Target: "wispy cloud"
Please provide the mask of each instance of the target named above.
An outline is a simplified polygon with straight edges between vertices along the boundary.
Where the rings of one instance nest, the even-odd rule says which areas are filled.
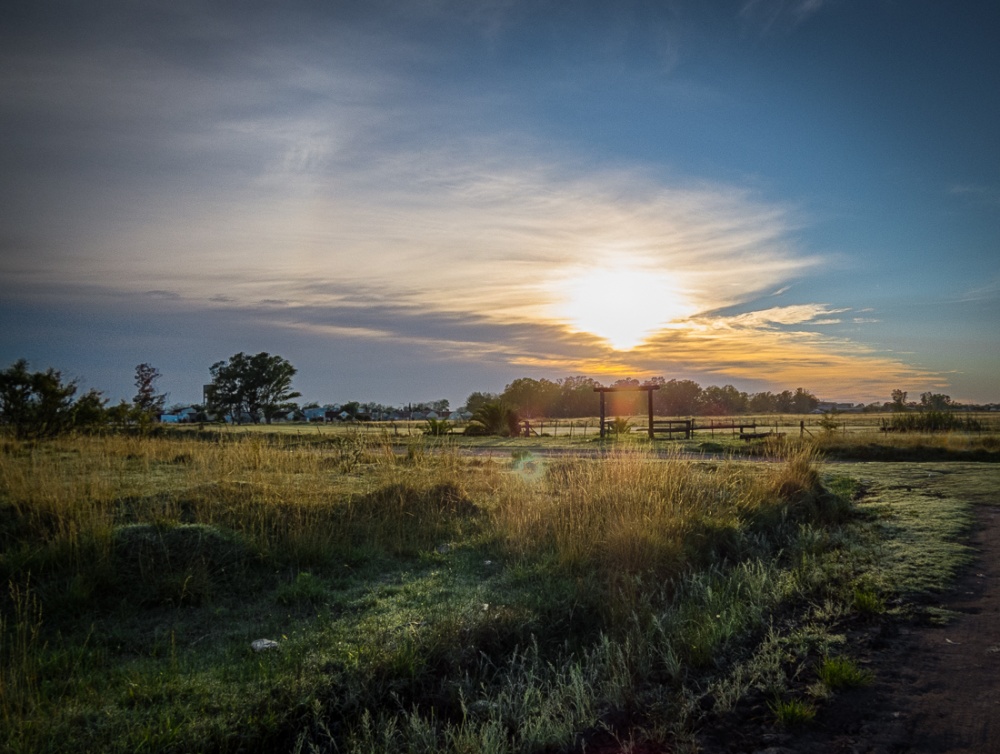
[[[845,308],[831,309],[826,304],[803,304],[780,307],[776,307],[713,320],[709,326],[717,328],[721,326],[736,328],[744,327],[757,328],[768,328],[774,325],[831,324],[840,323],[839,319],[831,317],[851,310]]]
[[[739,17],[746,23],[758,29],[764,34],[780,29],[786,30],[796,26],[817,13],[827,4],[827,0],[746,0],[740,8]]]
[[[993,301],[1000,300],[1000,276],[982,284],[966,290],[958,297],[958,301],[963,302]]]
[[[949,189],[949,194],[965,197],[978,204],[993,207],[1000,207],[1000,187],[977,184],[954,184]]]

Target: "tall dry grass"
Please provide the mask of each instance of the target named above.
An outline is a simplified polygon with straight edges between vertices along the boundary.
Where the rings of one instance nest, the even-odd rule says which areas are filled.
[[[9,551],[0,564],[8,577],[56,569],[66,572],[94,571],[98,564],[110,565],[118,533],[125,526],[171,527],[185,524],[214,527],[236,533],[259,558],[306,565],[326,562],[366,548],[379,548],[394,554],[417,552],[458,534],[473,521],[480,507],[471,500],[496,485],[488,463],[475,476],[463,472],[464,462],[451,452],[425,454],[416,446],[400,456],[385,439],[366,434],[316,443],[296,443],[280,438],[249,436],[208,442],[193,438],[109,436],[74,437],[43,444],[6,442],[0,453],[0,540]]]
[[[782,462],[761,466],[732,462],[707,464],[676,457],[662,459],[640,450],[618,450],[602,460],[567,460],[550,463],[540,477],[512,475],[498,492],[491,514],[492,531],[510,554],[527,561],[551,560],[570,572],[599,573],[606,586],[609,612],[625,618],[635,610],[649,582],[675,579],[696,568],[735,562],[771,551],[796,522],[809,518],[837,515],[822,493],[814,451],[805,447]]]
[[[0,597],[0,709],[13,730],[45,736],[25,722],[81,703],[37,682],[40,659],[54,655],[40,646],[76,621],[73,607],[145,620],[145,608],[167,605],[212,625],[215,607],[265,600],[285,581],[328,597],[346,562],[368,559],[364,570],[374,601],[383,566],[411,571],[417,562],[458,576],[447,589],[463,590],[447,619],[412,621],[407,607],[402,630],[383,613],[369,625],[387,625],[384,631],[355,630],[359,654],[339,670],[361,706],[393,719],[425,724],[415,706],[427,688],[445,698],[457,686],[494,697],[483,724],[516,718],[535,749],[564,740],[575,723],[560,713],[569,703],[579,705],[578,720],[591,720],[600,704],[630,705],[647,678],[680,680],[682,668],[713,663],[718,649],[757,621],[781,595],[776,554],[803,518],[827,515],[814,456],[802,449],[777,463],[695,462],[677,456],[664,459],[627,445],[599,459],[491,459],[463,456],[447,446],[395,448],[384,438],[369,435],[315,440],[248,435],[237,437],[79,437],[39,443],[0,444],[0,575],[7,587]],[[321,709],[330,681],[326,657],[295,667],[289,651],[281,683]],[[238,677],[247,657],[232,655],[222,639],[219,649],[205,646],[205,659],[219,677]],[[174,670],[174,681],[202,704],[218,690]],[[159,723],[184,711],[164,696],[151,703]],[[120,728],[140,741],[144,722],[129,707]],[[496,677],[513,647],[533,660]],[[280,729],[299,706],[268,701]],[[220,713],[214,719],[220,741],[240,724]],[[324,628],[340,619],[329,616],[301,646],[322,646]],[[262,694],[259,678],[233,691],[234,696]],[[411,719],[397,713],[401,698],[414,701]],[[247,580],[262,588],[265,598],[239,591]],[[104,679],[108,671],[94,659],[93,679]],[[440,744],[436,728],[428,734],[428,752]],[[294,599],[275,598],[284,617]],[[361,657],[378,658],[367,676]],[[547,676],[565,660],[570,672]],[[444,542],[453,546],[445,557],[435,550]],[[39,748],[26,738],[21,750]],[[73,667],[68,653],[59,667]]]
[[[75,562],[81,567],[110,557],[115,529],[128,524],[159,525],[195,524],[234,530],[261,557],[308,563],[324,561],[359,548],[378,548],[393,554],[413,553],[474,529],[519,558],[551,558],[566,568],[595,566],[608,573],[674,573],[687,565],[741,557],[746,526],[774,515],[785,516],[790,502],[803,504],[819,490],[813,451],[800,447],[785,463],[762,469],[739,463],[701,464],[677,457],[663,458],[626,446],[599,460],[539,461],[533,474],[508,474],[496,463],[472,462],[454,452],[423,453],[418,446],[401,456],[385,441],[362,435],[349,441],[303,444],[252,436],[209,443],[192,438],[78,437],[43,445],[7,443],[0,454],[0,504],[4,523],[0,533],[8,546],[25,548],[23,569],[39,570],[41,552],[64,565]]]

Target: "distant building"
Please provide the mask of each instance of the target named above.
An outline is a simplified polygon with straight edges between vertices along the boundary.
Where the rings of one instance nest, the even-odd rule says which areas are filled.
[[[824,414],[833,411],[841,413],[858,413],[862,412],[864,408],[864,404],[856,404],[848,402],[842,402],[820,401],[815,409],[810,413],[817,414]]]

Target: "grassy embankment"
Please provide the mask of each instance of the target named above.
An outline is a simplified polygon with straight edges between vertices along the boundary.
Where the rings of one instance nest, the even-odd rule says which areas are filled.
[[[658,459],[625,447],[602,459],[549,461],[470,458],[413,444],[402,456],[385,440],[358,435],[314,441],[247,436],[208,442],[196,438],[74,437],[40,444],[5,441],[0,448],[0,579],[8,586],[0,601],[0,748],[11,751],[265,751],[282,750],[502,752],[568,749],[608,734],[671,742],[682,750],[707,710],[724,711],[749,693],[767,694],[780,721],[789,709],[810,708],[823,696],[791,681],[803,672],[822,677],[827,662],[847,653],[839,626],[853,615],[881,612],[900,591],[936,588],[950,577],[963,555],[953,541],[965,521],[961,504],[940,496],[909,518],[906,500],[861,511],[849,501],[858,484],[844,478],[822,481],[810,450],[797,451],[779,465]],[[914,554],[935,559],[930,584],[914,582],[912,563]],[[260,637],[278,641],[279,649],[255,654],[249,644]]]

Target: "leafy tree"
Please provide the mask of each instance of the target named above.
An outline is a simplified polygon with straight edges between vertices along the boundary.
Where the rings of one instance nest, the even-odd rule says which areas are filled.
[[[544,416],[552,416],[559,397],[560,389],[557,384],[547,379],[519,378],[506,386],[504,391],[500,397],[501,401],[512,407],[522,415],[530,418]]]
[[[138,414],[149,419],[159,416],[163,411],[168,394],[157,394],[155,384],[161,376],[159,370],[147,363],[141,363],[135,367],[135,379],[134,383],[137,389],[137,393],[133,399],[133,404]]]
[[[907,410],[906,402],[907,392],[899,389],[894,389],[891,394],[892,402],[890,407],[892,411],[900,412]]]
[[[775,411],[778,413],[795,413],[794,398],[794,394],[789,390],[785,390],[775,396]]]
[[[484,404],[497,401],[500,397],[494,393],[476,391],[470,394],[466,401],[465,406],[467,411],[474,413]]]
[[[764,391],[750,395],[748,403],[748,411],[755,413],[771,413],[776,411],[777,405],[777,397],[772,393],[768,391]]]
[[[570,376],[557,381],[560,392],[555,415],[565,417],[581,417],[595,415],[598,399],[594,392],[594,388],[600,386],[596,380],[583,376]]]
[[[792,412],[799,414],[806,414],[816,409],[819,404],[818,398],[800,387],[796,389],[792,399]]]
[[[747,394],[730,385],[720,387],[711,385],[703,390],[700,399],[700,406],[702,414],[720,416],[738,414],[745,412],[748,400]]]
[[[614,416],[645,414],[647,397],[646,393],[639,391],[627,391],[606,393],[607,411]],[[620,388],[637,388],[642,384],[638,379],[630,378],[623,378],[616,381],[610,386]]]
[[[921,393],[921,409],[931,411],[946,411],[954,407],[954,405],[950,396],[943,394],[937,394],[929,392]]]
[[[697,383],[691,380],[680,380],[672,379],[661,384],[661,388],[654,395],[654,408],[657,413],[663,416],[690,416],[697,413],[701,399],[702,389]]]
[[[78,429],[90,429],[104,425],[107,418],[107,413],[105,407],[107,399],[103,398],[102,393],[92,388],[77,400],[72,409],[73,421],[73,426]]]
[[[60,372],[50,368],[44,372],[28,372],[28,361],[21,359],[0,374],[0,423],[10,426],[17,438],[32,438],[52,436],[73,427],[73,397],[78,389],[74,380],[64,384]]]
[[[216,362],[210,369],[212,382],[208,390],[208,410],[220,417],[229,416],[239,424],[246,418],[256,424],[263,420],[270,425],[273,418],[294,409],[293,399],[301,394],[291,390],[291,381],[297,370],[284,358],[263,352],[250,356],[240,352],[227,361]]]

